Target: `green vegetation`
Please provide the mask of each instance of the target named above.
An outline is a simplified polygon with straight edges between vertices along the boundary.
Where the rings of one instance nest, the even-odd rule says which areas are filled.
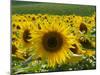
[[[28,13],[33,14],[33,13],[36,14],[40,13],[43,14],[57,14],[55,15],[59,14],[57,15],[63,15],[68,14],[68,15],[72,14],[84,16],[90,16],[93,12],[94,14],[95,9],[96,11],[95,6],[85,5],[79,5],[67,4],[63,4],[51,3],[47,3],[41,2],[43,3],[39,2],[27,2],[23,1],[25,2],[21,1],[12,1],[12,14],[17,14],[15,13],[20,14],[30,14]]]

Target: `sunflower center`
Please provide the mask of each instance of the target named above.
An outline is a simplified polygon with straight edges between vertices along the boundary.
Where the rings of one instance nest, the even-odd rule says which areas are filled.
[[[15,54],[16,50],[17,52],[17,47],[14,45],[12,45],[12,54]]]
[[[76,44],[71,45],[75,47],[76,48],[70,48],[71,51],[75,54],[79,53],[78,52],[78,48]]]
[[[86,33],[87,32],[87,28],[85,24],[82,23],[80,26],[80,31]]]
[[[79,40],[79,41],[82,45],[84,48],[92,48],[92,43],[87,39],[85,37],[81,37]]]
[[[30,34],[31,34],[29,30],[28,29],[24,31],[23,36],[23,40],[27,43],[31,42],[29,41],[31,38]]]
[[[57,32],[49,32],[45,34],[44,35],[42,39],[42,43],[45,50],[51,52],[55,52],[60,50],[63,44],[63,39],[61,34]]]
[[[52,48],[56,47],[57,43],[57,41],[56,37],[52,37],[48,38],[47,44],[48,42],[48,47]]]

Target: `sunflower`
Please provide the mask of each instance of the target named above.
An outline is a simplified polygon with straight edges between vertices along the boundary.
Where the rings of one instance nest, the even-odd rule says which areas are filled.
[[[85,52],[85,51],[81,49],[81,44],[78,42],[72,45],[74,47],[69,49],[75,54],[79,55],[83,55]]]
[[[12,52],[11,50],[12,54],[15,54],[16,53],[18,49],[16,45],[16,42],[12,42]]]
[[[83,23],[82,27],[84,24],[85,28],[84,29],[88,28],[86,29],[89,31],[90,31],[95,27],[96,23],[95,15],[89,17],[88,16],[84,16],[83,18],[82,25]]]
[[[70,27],[70,32],[75,35],[76,35],[80,33],[80,28],[79,30],[80,26],[80,25],[82,21],[82,17],[80,16],[72,15],[68,15],[70,16],[63,16],[64,21],[66,24],[67,25]]]
[[[81,33],[79,32],[87,32],[87,28],[82,22],[83,18],[80,16],[75,16],[73,19],[73,27],[72,25],[73,29],[73,30],[76,35],[79,34]]]
[[[91,39],[86,36],[81,36],[79,39],[80,44],[85,48],[88,49],[89,47],[89,49],[93,48],[92,40],[89,40]]]
[[[38,53],[39,56],[43,58],[41,59],[45,59],[46,57],[49,66],[52,67],[53,67],[57,64],[60,64],[65,62],[67,57],[67,59],[70,59],[70,57],[73,53],[69,48],[73,47],[72,44],[74,43],[73,39],[74,41],[74,36],[69,33],[71,32],[67,29],[69,29],[66,24],[65,26],[63,23],[59,25],[59,24],[55,22],[57,21],[53,21],[52,24],[46,23],[44,25],[40,25],[41,27],[41,29],[37,29],[34,25],[33,36],[33,41],[34,45],[33,45],[37,52],[35,53]]]
[[[27,47],[23,47],[24,44],[19,37],[15,37],[17,36],[13,34],[12,37],[12,55],[18,58],[23,60],[27,59],[30,55],[29,51],[31,51],[29,47],[25,46]]]
[[[33,23],[31,22],[24,22],[19,24],[21,28],[18,32],[19,32],[19,36],[18,34],[19,38],[19,41],[20,45],[24,47],[24,48],[28,48],[32,46],[32,32],[31,32],[33,29]]]
[[[12,51],[12,56],[16,57],[16,58],[24,60],[25,58],[24,59],[25,53],[25,49],[23,52],[23,49],[19,48],[19,42],[16,40],[13,41],[12,39],[12,48],[11,53]]]

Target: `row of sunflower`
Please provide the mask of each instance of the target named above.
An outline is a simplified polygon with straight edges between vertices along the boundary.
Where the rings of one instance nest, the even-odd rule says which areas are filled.
[[[91,56],[95,55],[95,50],[92,49],[95,49],[95,32],[96,22],[95,20],[96,18],[94,13],[92,16],[85,16],[67,15],[63,15],[61,16],[57,15],[39,14],[15,14],[13,15],[12,16],[12,56],[23,61],[23,62],[25,61],[31,57],[33,63],[36,60],[45,61],[48,67],[53,67],[66,63],[77,63],[83,60],[83,56],[87,56],[91,57]]]

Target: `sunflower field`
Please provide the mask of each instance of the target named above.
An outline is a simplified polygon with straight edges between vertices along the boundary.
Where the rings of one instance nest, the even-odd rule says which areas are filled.
[[[11,64],[11,67],[12,75],[21,74],[37,73],[50,72],[69,71],[84,70],[95,69],[96,67],[96,13],[95,11],[89,16],[85,16],[73,14],[66,14],[68,13],[61,15],[57,14],[39,13],[36,14],[36,13],[13,13],[11,17],[12,19],[11,25],[12,33],[12,39],[11,46],[12,44],[11,55],[12,60]],[[16,10],[19,12],[18,9]],[[15,10],[12,11],[16,12]]]

